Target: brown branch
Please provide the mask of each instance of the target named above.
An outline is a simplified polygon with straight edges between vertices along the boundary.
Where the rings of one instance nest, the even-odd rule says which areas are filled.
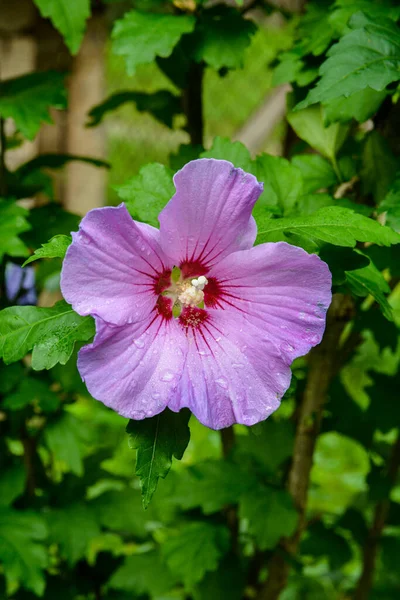
[[[23,457],[26,475],[26,494],[31,498],[35,496],[36,482],[35,460],[36,448],[36,440],[28,435],[28,434],[24,426],[21,436],[21,440],[23,447],[24,453]]]
[[[321,344],[309,352],[309,366],[307,383],[300,403],[294,447],[293,458],[288,477],[288,490],[292,497],[299,514],[298,524],[295,532],[291,537],[282,539],[278,547],[272,556],[268,565],[269,575],[258,596],[258,600],[277,600],[286,585],[291,566],[285,557],[296,553],[301,536],[306,526],[306,511],[307,495],[315,445],[321,423],[324,405],[326,401],[330,383],[339,367],[341,357],[338,348],[339,341],[344,328],[353,315],[353,304],[350,298],[341,294],[335,294],[328,313],[326,331]]]
[[[367,600],[369,596],[373,583],[377,555],[382,534],[390,507],[390,499],[386,498],[376,504],[373,521],[364,545],[363,556],[363,569],[354,594],[354,600]],[[394,445],[388,467],[388,477],[391,487],[395,484],[400,467],[400,434]]]

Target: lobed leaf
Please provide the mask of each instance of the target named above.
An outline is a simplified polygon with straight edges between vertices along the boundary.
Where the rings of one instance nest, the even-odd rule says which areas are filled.
[[[42,16],[51,20],[53,25],[62,35],[67,46],[72,54],[77,54],[84,35],[86,22],[90,15],[90,0],[34,0]]]
[[[30,257],[23,263],[23,267],[32,262],[42,258],[64,258],[67,250],[72,241],[72,237],[64,235],[57,235],[50,239],[48,243],[42,244],[41,248],[38,248],[31,257]]]

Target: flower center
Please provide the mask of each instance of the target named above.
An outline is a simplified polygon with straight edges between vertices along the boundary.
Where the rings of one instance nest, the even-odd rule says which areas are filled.
[[[178,267],[174,267],[171,274],[171,286],[161,294],[171,299],[173,304],[172,312],[174,317],[179,317],[184,307],[191,307],[204,308],[204,289],[208,282],[207,278],[203,275],[193,279],[183,279],[181,271]]]

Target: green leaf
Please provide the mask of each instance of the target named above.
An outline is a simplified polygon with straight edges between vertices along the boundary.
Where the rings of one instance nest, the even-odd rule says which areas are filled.
[[[373,195],[376,203],[381,202],[389,190],[398,168],[398,161],[392,152],[387,141],[376,131],[372,131],[366,138],[363,150],[361,175],[364,193]]]
[[[371,263],[367,267],[349,272],[346,272],[346,282],[351,291],[354,295],[364,297],[371,294],[378,303],[383,314],[388,320],[392,321],[393,317],[392,310],[385,294],[391,293],[390,287],[379,270]]]
[[[258,425],[256,434],[251,428],[249,435],[238,436],[235,452],[241,460],[245,457],[260,466],[269,474],[276,475],[282,465],[287,459],[293,455],[294,432],[292,423],[286,420],[278,420],[268,419]]]
[[[335,159],[336,155],[346,138],[348,131],[348,127],[338,123],[332,125],[328,127],[324,127],[322,108],[318,106],[305,109],[301,111],[292,112],[288,114],[287,118],[290,124],[298,136],[309,144],[313,148],[332,161]]]
[[[27,512],[10,510],[2,508],[0,512],[0,561],[4,567],[4,572],[8,586],[13,587],[19,583],[39,596],[43,594],[45,587],[45,579],[43,571],[47,566],[47,552],[41,542],[45,540],[47,533],[45,524],[39,515]]]
[[[273,156],[266,154],[261,154],[253,163],[250,170],[260,182],[264,183],[264,190],[254,208],[253,214],[257,221],[258,216],[262,216],[266,206],[277,205],[283,213],[291,212],[302,193],[303,187],[303,182],[301,173],[299,169],[284,158]]]
[[[44,431],[44,438],[47,446],[54,455],[56,459],[65,463],[69,468],[69,470],[78,476],[82,476],[84,471],[80,446],[81,428],[81,424],[74,415],[65,411],[51,421],[48,422]]]
[[[75,342],[89,340],[94,334],[94,323],[92,317],[82,317],[76,314],[65,301],[60,301],[50,308],[42,308],[31,306],[16,306],[7,308],[0,312],[0,355],[7,364],[23,358],[27,353],[33,349],[32,358],[32,366],[34,370],[50,369],[57,363],[65,364],[71,356]]]
[[[38,248],[41,244],[45,243],[51,238],[59,234],[69,235],[71,231],[75,231],[78,229],[81,217],[72,213],[65,211],[57,203],[50,203],[45,205],[31,209],[29,212],[29,221],[31,225],[31,230],[24,234],[23,238],[25,243],[34,248]]]
[[[394,323],[390,327],[379,309],[377,311],[375,307],[372,307],[368,310],[359,312],[354,323],[354,330],[362,332],[366,330],[371,331],[377,344],[382,349],[389,347],[391,348],[392,352],[395,352],[398,344],[399,331]]]
[[[24,262],[23,267],[32,262],[42,258],[64,258],[67,250],[72,241],[71,236],[57,235],[52,238],[46,243],[36,250],[33,255]]]
[[[230,161],[236,168],[241,168],[245,171],[251,171],[252,160],[249,152],[245,146],[240,142],[233,142],[226,138],[218,136],[214,138],[212,147],[208,150],[200,154],[200,158],[212,158]]]
[[[66,91],[64,85],[64,74],[52,71],[27,74],[14,79],[6,80],[0,83],[0,116],[13,119],[16,127],[27,139],[33,139],[37,133],[42,122],[52,123],[49,111],[50,107],[64,109],[67,105]]]
[[[183,110],[180,98],[174,94],[167,90],[160,90],[153,93],[148,93],[131,91],[121,92],[114,94],[108,98],[102,103],[92,108],[88,115],[90,119],[88,126],[90,127],[98,125],[103,119],[107,113],[114,110],[127,103],[134,103],[139,112],[147,112],[154,116],[158,121],[164,124],[169,128],[173,128],[173,120],[176,115],[182,114]]]
[[[123,18],[115,23],[112,34],[113,42],[113,54],[124,56],[128,75],[134,75],[137,65],[152,63],[156,57],[166,57],[170,56],[175,46],[183,34],[192,32],[195,25],[195,17],[187,15],[181,15],[177,16],[158,13],[146,13],[133,10],[126,13]]]
[[[133,594],[148,594],[152,597],[161,597],[169,592],[176,583],[178,579],[172,575],[162,559],[158,551],[151,550],[150,552],[141,553],[128,556],[124,563],[112,576],[109,582],[109,586],[113,589],[131,592]]]
[[[190,414],[186,408],[177,414],[167,409],[162,413],[151,418],[138,421],[131,420],[127,427],[130,447],[137,450],[136,473],[140,479],[142,491],[143,505],[146,509],[156,489],[160,477],[165,478],[171,468],[173,455],[177,460],[181,460],[190,438],[190,431],[188,425]]]
[[[22,164],[14,173],[19,177],[23,178],[31,176],[41,169],[45,168],[48,169],[60,169],[70,162],[83,162],[98,167],[110,168],[110,164],[106,161],[97,158],[68,154],[61,154],[43,153],[27,162]]]
[[[343,96],[347,97],[368,87],[379,92],[385,89],[389,83],[400,80],[400,30],[393,21],[383,18],[376,21],[359,12],[352,16],[349,25],[353,31],[345,35],[328,52],[328,58],[322,65],[319,72],[321,79],[309,93],[305,100],[297,105],[297,110],[318,102],[322,102]]]
[[[39,408],[42,412],[53,412],[59,407],[59,399],[56,393],[50,389],[44,381],[30,377],[25,376],[16,390],[10,395],[6,396],[3,402],[3,407],[13,411],[20,410],[31,404],[35,403],[35,408]]]
[[[116,188],[118,194],[125,203],[128,210],[133,217],[150,224],[154,226],[158,226],[158,216],[160,212],[175,193],[175,188],[172,180],[173,172],[168,168],[158,163],[153,163],[146,165],[140,169],[139,174],[130,179],[127,183]]]
[[[329,22],[340,36],[350,31],[348,24],[350,19],[355,13],[362,12],[366,14],[378,22],[383,18],[389,18],[396,22],[400,16],[400,8],[392,5],[391,0],[336,0],[333,11],[329,16]]]
[[[11,505],[17,497],[18,498],[24,492],[26,479],[26,473],[24,467],[21,465],[17,465],[2,469],[0,475],[0,512],[2,507],[5,507]]]
[[[240,518],[245,519],[248,524],[248,530],[254,537],[260,549],[263,550],[273,548],[283,536],[290,536],[294,531],[296,527],[298,519],[298,515],[293,505],[292,499],[286,491],[260,485],[243,495],[240,504]]]
[[[81,504],[75,503],[58,510],[51,510],[46,513],[46,519],[48,524],[50,540],[54,543],[59,544],[62,556],[65,557],[71,567],[86,555],[91,540],[100,534],[100,528],[90,504]]]
[[[200,145],[185,144],[181,144],[178,149],[176,153],[170,154],[169,159],[170,166],[173,171],[177,171],[183,167],[186,163],[199,158],[200,153],[203,151],[203,147]]]
[[[400,235],[389,228],[381,225],[377,222],[345,208],[331,206],[321,209],[307,217],[301,217],[274,219],[264,223],[263,228],[259,233],[258,243],[267,241],[278,233],[290,233],[299,234],[317,242],[326,242],[337,246],[354,247],[357,242],[371,242],[381,245],[388,245],[400,243]]]
[[[376,91],[368,87],[346,97],[336,98],[323,104],[324,123],[327,126],[337,122],[346,123],[354,119],[360,123],[363,123],[372,117],[377,111],[387,95],[387,91]]]
[[[253,21],[246,19],[236,10],[229,7],[218,7],[211,10],[205,11],[199,21],[196,32],[193,56],[197,62],[205,61],[208,65],[217,70],[224,67],[232,69],[243,67],[244,53],[257,29],[256,25]]]
[[[141,539],[148,537],[148,511],[144,515],[141,497],[139,490],[127,488],[120,491],[112,490],[102,494],[91,503],[96,513],[97,517],[102,526],[108,529],[119,532],[128,532]]]
[[[382,201],[379,206],[378,209],[380,213],[386,212],[386,223],[393,228],[398,231],[400,230],[400,171],[398,171],[396,177],[395,181],[393,183],[391,188]]]
[[[346,271],[353,271],[368,266],[370,259],[366,256],[352,249],[344,247],[336,246],[330,244],[326,244],[322,248],[319,254],[320,258],[327,263],[332,274],[332,279],[333,285],[338,285],[343,284],[346,280]]]
[[[72,54],[77,54],[84,35],[86,22],[90,15],[90,0],[33,0],[39,9],[41,14],[45,18],[50,18],[54,27],[61,33],[67,46]]]
[[[192,522],[185,526],[174,536],[168,538],[162,547],[163,555],[170,569],[184,584],[186,589],[190,590],[194,585],[201,580],[206,572],[216,570],[220,559],[229,550],[229,532],[224,526],[216,526],[207,522]]]
[[[352,559],[353,553],[349,544],[346,538],[335,531],[333,528],[325,526],[322,522],[316,522],[307,529],[306,537],[301,543],[301,554],[311,556],[318,558],[327,557],[332,571],[337,571]]]
[[[229,600],[241,600],[244,596],[244,589],[246,584],[244,572],[239,558],[231,554],[227,554],[220,562],[216,571],[211,572],[207,572],[200,583],[196,585],[191,594],[194,600],[224,600],[229,598]]]
[[[26,218],[29,214],[27,210],[10,201],[0,200],[0,262],[5,254],[12,256],[28,256],[29,250],[18,236],[31,228]]]
[[[338,183],[337,177],[334,170],[328,161],[318,154],[303,154],[299,155],[295,155],[290,162],[300,170],[303,178],[303,193],[311,193],[323,188],[330,188]]]

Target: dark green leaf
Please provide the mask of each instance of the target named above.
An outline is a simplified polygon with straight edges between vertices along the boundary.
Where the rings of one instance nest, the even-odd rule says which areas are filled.
[[[353,554],[348,541],[343,536],[336,532],[333,528],[327,527],[321,521],[313,524],[307,529],[307,537],[301,542],[301,553],[305,555],[310,555],[316,558],[327,557],[331,568],[334,571],[338,570],[352,559]]]
[[[6,364],[13,362],[22,358],[33,349],[32,358],[32,366],[34,370],[50,369],[57,363],[65,364],[71,355],[76,341],[88,341],[94,334],[94,323],[92,317],[82,317],[76,314],[66,302],[61,301],[50,308],[42,308],[31,306],[16,306],[7,308],[0,312],[0,355]]]
[[[146,509],[156,489],[160,477],[165,478],[171,468],[173,455],[176,459],[181,460],[190,438],[190,431],[188,425],[190,414],[186,408],[177,414],[166,408],[162,413],[151,418],[138,421],[131,420],[127,427],[130,447],[137,450],[136,473],[140,479],[142,490],[143,505]]]
[[[233,142],[228,139],[217,136],[214,139],[212,147],[208,150],[200,154],[200,158],[212,158],[230,161],[236,168],[241,168],[245,171],[250,171],[251,169],[252,162],[249,151],[247,149],[241,142]]]
[[[158,216],[160,212],[175,193],[175,189],[172,179],[173,172],[165,166],[158,163],[148,164],[141,168],[139,174],[130,179],[126,184],[117,187],[117,192],[121,199],[125,201],[127,209],[133,217],[150,224],[154,226],[158,226]]]
[[[167,14],[155,13],[146,13],[133,10],[126,13],[122,19],[116,22],[112,33],[113,43],[113,52],[124,57],[128,74],[133,75],[138,65],[152,63],[156,57],[166,57],[170,56],[175,46],[183,34],[193,31],[195,23],[194,17],[187,15],[176,16]]]
[[[400,235],[389,228],[381,226],[378,222],[344,208],[330,206],[319,210],[307,217],[301,217],[274,219],[263,224],[263,231],[259,232],[258,243],[268,241],[270,236],[274,234],[288,232],[299,234],[320,242],[325,242],[340,246],[354,247],[357,241],[362,242],[372,242],[382,245],[396,244],[400,242]]]
[[[245,586],[245,577],[238,557],[232,555],[228,555],[219,563],[218,570],[211,572],[207,572],[200,583],[193,589],[192,593],[194,600],[225,600],[229,597],[229,600],[242,600]]]
[[[54,455],[56,459],[61,461],[67,465],[70,471],[81,477],[84,472],[80,445],[81,429],[81,424],[74,415],[64,411],[48,423],[44,431],[44,437],[47,447]]]
[[[149,93],[130,91],[115,93],[102,103],[94,107],[89,113],[90,122],[87,125],[91,127],[99,124],[107,113],[116,109],[126,103],[134,103],[139,112],[147,112],[151,114],[160,122],[171,128],[173,127],[173,120],[175,116],[182,113],[181,99],[167,90],[160,90],[153,93]]]
[[[28,215],[28,211],[13,202],[0,200],[0,262],[5,254],[12,256],[27,256],[29,252],[28,249],[18,236],[23,232],[29,230],[30,226],[26,218]]]
[[[240,504],[240,517],[248,522],[248,530],[255,538],[259,548],[263,550],[273,548],[283,536],[290,536],[295,530],[298,519],[298,515],[293,505],[292,499],[286,491],[260,485],[254,488],[242,496]]]
[[[398,344],[399,331],[394,323],[390,326],[385,319],[381,311],[373,308],[366,311],[360,311],[357,316],[354,325],[355,329],[361,332],[367,330],[371,331],[375,340],[381,349],[388,347],[390,347],[394,353]]]
[[[366,412],[369,419],[374,423],[375,427],[385,433],[389,432],[399,423],[400,417],[400,403],[398,400],[398,394],[400,379],[399,373],[395,376],[390,376],[378,373],[374,373],[373,378],[373,386],[367,389],[371,401]]]
[[[346,272],[346,283],[350,290],[354,295],[364,297],[371,294],[378,303],[383,314],[388,320],[392,321],[393,317],[392,310],[387,299],[386,294],[390,293],[390,287],[379,270],[371,263],[368,266],[361,269]]]
[[[284,462],[293,455],[294,431],[292,423],[286,420],[278,420],[268,419],[258,425],[256,433],[253,433],[250,429],[250,435],[242,436],[238,437],[236,451],[239,457],[250,457],[257,464],[261,466],[270,474],[275,475]]]
[[[50,18],[54,26],[62,35],[67,46],[72,54],[77,54],[84,35],[86,21],[90,15],[90,0],[34,0],[41,13],[44,18]]]
[[[120,568],[114,573],[109,582],[109,586],[113,589],[127,591],[136,594],[149,594],[154,597],[160,597],[169,592],[176,582],[177,578],[173,576],[161,558],[159,552],[153,550],[149,552],[134,554],[128,557]]]
[[[262,216],[266,206],[277,205],[283,214],[291,212],[302,193],[303,183],[301,171],[284,158],[273,156],[266,154],[261,154],[252,164],[250,170],[264,186],[264,190],[255,206],[253,214],[257,221],[257,217]]]
[[[63,210],[62,207],[54,203],[51,203],[29,210],[29,219],[32,229],[23,235],[24,242],[33,247],[37,248],[51,238],[59,234],[67,235],[78,229],[81,217],[72,213]]]
[[[348,97],[336,98],[323,104],[324,121],[327,126],[337,122],[346,123],[354,119],[360,123],[363,123],[369,119],[375,114],[387,95],[387,91],[376,91],[368,87],[355,93]]]
[[[71,236],[57,235],[52,238],[46,243],[36,250],[33,255],[24,262],[23,267],[32,262],[39,259],[44,258],[64,258],[68,247],[71,244],[72,240]]]
[[[303,193],[309,193],[314,192],[320,189],[332,187],[338,183],[337,177],[330,163],[321,156],[317,154],[303,154],[294,156],[291,161],[293,165],[300,169],[303,179]]]
[[[379,212],[386,212],[386,223],[392,227],[396,230],[400,230],[400,172],[398,172],[394,181],[391,188],[382,201],[379,206]]]
[[[198,582],[201,580],[206,572],[217,570],[219,559],[228,551],[229,545],[229,531],[224,527],[205,522],[193,522],[183,527],[175,536],[171,536],[162,546],[163,555],[171,571],[184,583],[185,587],[189,590]]]
[[[0,507],[5,507],[11,505],[14,501],[17,498],[22,494],[25,488],[26,474],[24,467],[21,465],[15,465],[2,470],[0,474]]]
[[[203,151],[203,147],[200,145],[185,144],[181,144],[178,149],[177,153],[170,154],[169,159],[170,166],[173,171],[176,171],[182,168],[186,163],[199,158],[200,153]]]
[[[3,402],[3,407],[13,411],[20,410],[29,405],[35,403],[35,406],[44,412],[53,412],[59,407],[59,399],[56,393],[50,389],[44,381],[30,377],[25,377],[20,383],[18,387],[12,394],[7,396]]]
[[[10,587],[19,584],[32,591],[39,596],[43,594],[45,587],[45,580],[43,571],[47,565],[47,552],[41,542],[46,538],[47,533],[45,524],[40,516],[32,513],[7,509],[0,509],[0,562],[3,563],[6,579]]]
[[[83,162],[98,167],[103,167],[108,168],[110,167],[109,163],[101,159],[69,154],[49,154],[42,154],[21,165],[14,173],[19,177],[25,178],[26,177],[31,176],[39,170],[44,168],[53,169],[58,169],[63,167],[70,162]]]
[[[393,21],[383,18],[376,21],[359,12],[353,15],[348,25],[354,30],[345,35],[328,52],[328,58],[322,65],[319,71],[321,78],[317,85],[309,93],[306,99],[297,105],[297,109],[304,108],[311,104],[322,102],[342,96],[349,96],[368,87],[378,92],[384,90],[389,83],[399,80],[400,66],[400,30]]]
[[[386,140],[376,131],[372,131],[366,139],[363,150],[361,174],[364,192],[372,194],[377,204],[383,200],[393,182],[398,166],[398,162],[391,150]]]
[[[37,133],[42,122],[52,123],[49,111],[50,107],[61,109],[66,108],[67,102],[64,84],[64,75],[54,71],[27,74],[16,78],[3,81],[0,85],[0,116],[13,119],[17,128],[27,139],[33,139]]]
[[[328,244],[323,246],[319,254],[320,258],[327,263],[332,274],[332,279],[333,285],[342,285],[346,280],[346,271],[353,271],[367,266],[370,262],[369,258],[351,249]]]

